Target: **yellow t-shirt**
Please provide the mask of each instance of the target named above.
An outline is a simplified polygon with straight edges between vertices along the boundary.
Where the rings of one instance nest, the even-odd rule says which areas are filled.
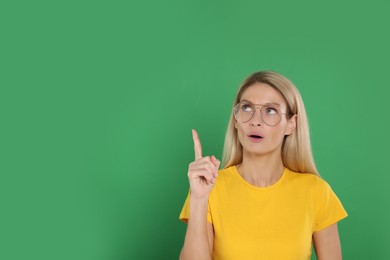
[[[339,200],[326,181],[315,175],[298,173],[285,168],[282,177],[273,185],[266,187],[256,187],[244,180],[238,172],[236,166],[232,166],[220,171],[215,185],[209,197],[207,221],[213,224],[214,230],[214,242],[213,259],[218,260],[256,259],[283,260],[306,260],[310,259],[313,232],[318,231],[331,225],[346,217],[347,214]],[[182,221],[187,222],[189,215],[189,193],[180,215]]]

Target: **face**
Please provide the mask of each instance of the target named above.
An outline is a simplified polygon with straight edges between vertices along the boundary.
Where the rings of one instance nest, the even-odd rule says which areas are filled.
[[[260,155],[272,153],[277,153],[281,154],[281,148],[285,136],[291,134],[294,130],[296,126],[296,114],[289,119],[287,115],[281,114],[280,122],[275,125],[267,125],[263,120],[260,114],[260,109],[265,105],[270,104],[263,109],[264,115],[263,117],[268,123],[270,119],[267,120],[266,115],[272,116],[276,113],[272,108],[278,109],[281,113],[287,113],[287,105],[282,95],[278,91],[267,84],[263,83],[256,83],[246,89],[241,97],[240,102],[247,101],[256,105],[255,114],[248,122],[242,122],[235,120],[235,127],[237,130],[239,140],[243,147],[245,153],[251,153]],[[251,137],[254,135],[260,136],[262,138]],[[243,108],[247,111],[247,108]]]

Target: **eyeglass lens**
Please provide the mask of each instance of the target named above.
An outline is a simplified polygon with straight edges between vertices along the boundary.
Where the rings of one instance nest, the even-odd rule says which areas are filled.
[[[270,105],[266,105],[261,107],[260,111],[261,117],[264,123],[271,126],[277,125],[280,122],[281,118],[281,113],[280,109],[276,106]],[[256,112],[256,110],[255,106],[249,103],[241,103],[237,104],[234,110],[234,115],[237,120],[243,123],[247,122],[252,119],[252,118]]]

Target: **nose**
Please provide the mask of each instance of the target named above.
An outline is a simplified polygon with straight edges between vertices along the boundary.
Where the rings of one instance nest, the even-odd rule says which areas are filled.
[[[260,110],[258,114],[257,111],[258,113],[257,109],[256,109],[254,114],[250,121],[249,122],[251,126],[261,126],[263,122],[262,121],[261,115],[260,114]]]
[[[252,126],[261,126],[261,125],[260,121],[254,122],[253,121],[249,124]]]

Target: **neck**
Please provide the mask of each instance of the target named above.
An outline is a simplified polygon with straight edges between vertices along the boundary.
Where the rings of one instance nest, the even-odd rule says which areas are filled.
[[[282,175],[284,170],[284,166],[282,160],[281,153],[276,152],[265,155],[261,155],[250,153],[244,150],[243,155],[243,159],[241,164],[237,165],[237,169],[239,173],[244,179],[250,183],[255,186],[262,187],[270,186],[278,181]]]

